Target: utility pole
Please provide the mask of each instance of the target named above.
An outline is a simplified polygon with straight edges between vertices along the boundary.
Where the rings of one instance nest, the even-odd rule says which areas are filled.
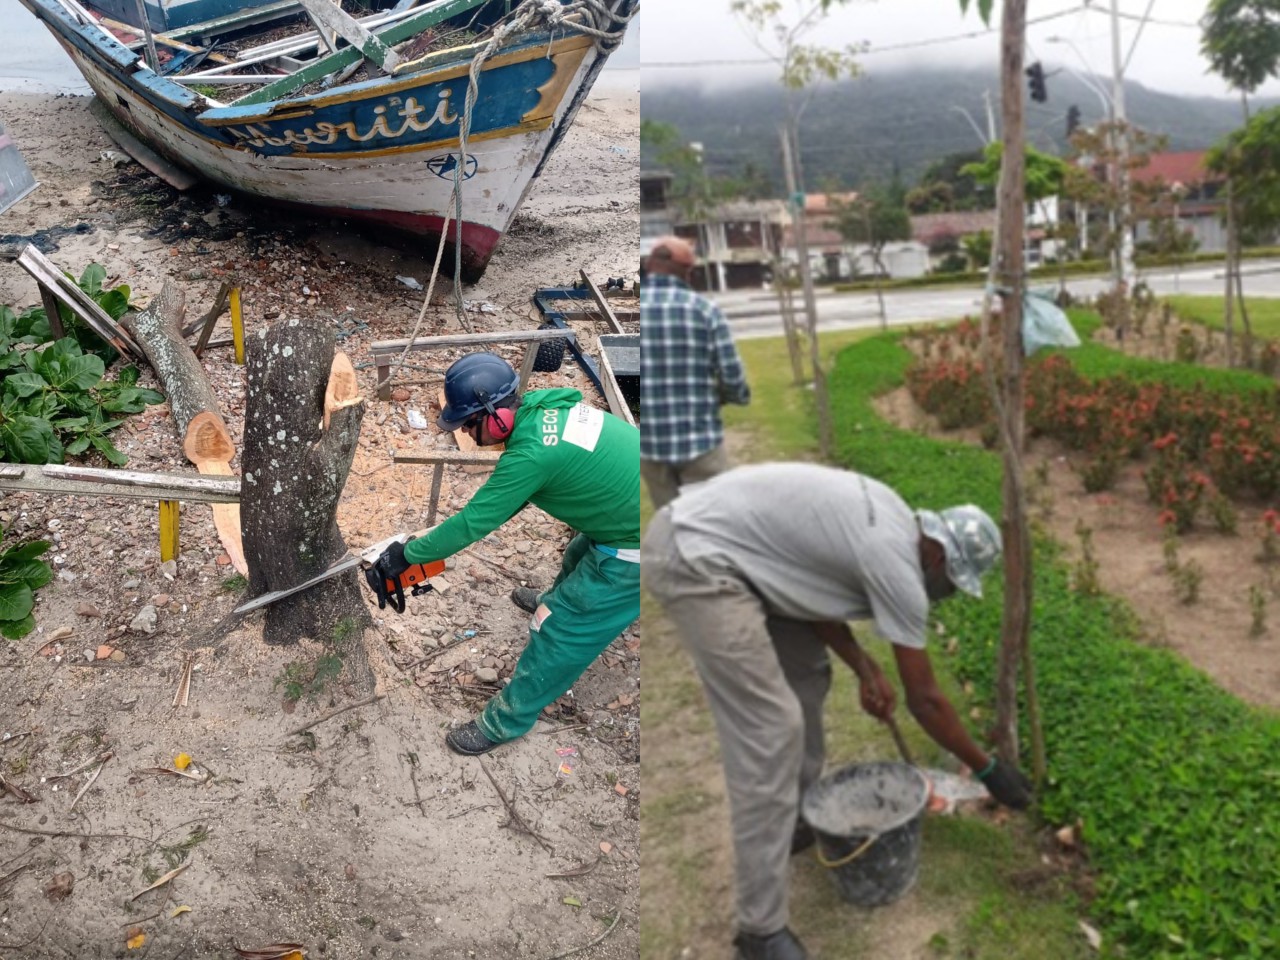
[[[794,111],[789,110],[787,123],[780,130],[783,155],[784,175],[793,212],[794,231],[800,276],[810,344],[816,399],[819,417],[819,440],[821,454],[825,460],[831,452],[832,428],[825,383],[825,375],[821,365],[817,326],[817,310],[810,266],[805,207],[806,197],[799,185],[797,166]]]
[[[1115,132],[1116,138],[1116,149],[1117,183],[1120,195],[1120,266],[1119,277],[1126,296],[1132,293],[1135,278],[1133,241],[1131,217],[1130,179],[1128,166],[1129,156],[1129,137],[1125,109],[1124,81],[1119,12],[1119,0],[1111,0],[1111,8],[1113,79],[1112,104],[1114,121],[1118,128]]]
[[[992,102],[989,88],[983,90],[983,97],[986,109],[988,128],[988,136],[987,143],[993,143],[998,139]]]

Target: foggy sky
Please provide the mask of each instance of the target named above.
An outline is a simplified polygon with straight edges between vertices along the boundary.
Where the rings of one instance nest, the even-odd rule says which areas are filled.
[[[809,33],[803,42],[834,47],[869,42],[873,50],[859,59],[867,73],[910,67],[989,66],[994,70],[998,63],[998,28],[1003,4],[996,2],[992,17],[993,30],[982,36],[899,51],[874,52],[874,48],[984,31],[974,0],[967,15],[961,15],[959,0],[853,0],[833,8],[821,26]],[[728,65],[678,71],[656,64],[689,61],[760,59],[765,55],[752,41],[750,30],[729,12],[729,0],[644,0],[646,31],[642,49],[642,86],[686,78],[709,84],[731,83],[745,78],[776,79],[776,67]],[[1206,0],[1155,0],[1124,76],[1152,88],[1170,93],[1237,98],[1220,78],[1208,72],[1208,64],[1199,51],[1201,32],[1197,24],[1207,7]],[[1109,84],[1112,70],[1110,0],[1092,0],[1092,9],[1083,9],[1086,0],[1031,0],[1028,5],[1028,21],[1067,11],[1077,11],[1028,28],[1027,62],[1042,60],[1047,69],[1062,67],[1083,74],[1093,74]],[[1149,0],[1120,0],[1120,11],[1135,18],[1121,20],[1122,52],[1127,55]],[[794,12],[811,7],[809,0],[783,0],[790,22],[796,19]],[[1257,95],[1280,96],[1280,80],[1272,80],[1258,90]],[[1048,42],[1054,36],[1066,38],[1072,45]]]

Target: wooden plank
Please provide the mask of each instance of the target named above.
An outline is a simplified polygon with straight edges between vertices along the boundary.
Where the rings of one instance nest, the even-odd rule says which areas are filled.
[[[61,339],[65,334],[61,321],[57,297],[42,283],[37,284],[46,313],[52,335],[56,339]]]
[[[492,332],[469,334],[450,334],[421,338],[411,341],[406,339],[374,342],[370,347],[373,357],[377,360],[398,354],[408,346],[414,351],[442,348],[475,346],[491,343],[526,343],[532,341],[563,338],[574,339],[573,332],[560,329]]]
[[[136,358],[146,360],[145,355],[128,334],[86,294],[72,281],[65,276],[33,245],[29,244],[23,251],[17,262],[39,283],[44,285],[92,329],[123,354],[129,354]]]
[[[600,368],[603,391],[611,412],[633,426],[637,425],[635,419],[616,379],[607,351],[601,349],[601,355]]]
[[[517,331],[443,335],[409,340],[381,341],[373,343],[370,348],[376,367],[377,397],[383,401],[391,398],[390,367],[392,360],[397,357],[408,347],[411,351],[429,350],[441,348],[479,346],[495,343],[522,343],[550,339],[561,339],[574,340],[574,332],[560,329]]]
[[[254,91],[234,102],[239,106],[262,103],[282,98],[314,81],[320,80],[326,75],[337,72],[364,55],[358,47],[350,47],[320,59],[306,68],[278,82]],[[380,42],[389,47],[416,36],[429,27],[481,5],[487,0],[440,0],[376,34]]]
[[[156,35],[156,38],[180,38],[205,35],[215,36],[289,15],[298,10],[299,4],[294,0],[281,0],[278,2],[249,8],[233,14],[176,28]]]
[[[376,63],[388,74],[392,73],[401,61],[392,49],[383,41],[363,27],[353,18],[329,0],[299,0],[312,20],[316,22],[323,37],[326,29],[333,31],[363,53],[366,58]]]
[[[0,465],[0,490],[23,490],[49,495],[95,496],[155,500],[182,500],[211,503],[238,503],[240,496],[240,478],[209,478],[180,474],[155,473],[59,465]]]
[[[440,464],[451,466],[493,466],[500,457],[500,453],[492,452],[493,448],[487,448],[484,450],[458,451],[448,450],[435,450],[425,453],[408,453],[397,451],[393,454],[393,464],[433,465]]]
[[[198,177],[168,161],[134,136],[105,106],[99,98],[94,98],[89,105],[90,112],[118,146],[142,166],[179,191],[187,191],[200,182]]]
[[[612,333],[621,335],[624,331],[609,305],[607,301],[597,286],[584,269],[580,269],[580,275],[598,306],[602,317]]]
[[[204,53],[206,49],[185,43],[162,34],[156,34],[152,37],[157,44],[191,53]],[[123,22],[106,17],[102,17],[98,22],[114,31],[118,30],[137,35],[139,29]],[[234,59],[223,54],[212,52],[207,53],[208,59],[218,63],[227,64],[235,63]],[[132,49],[144,45],[146,40],[140,35],[137,40],[124,43]]]

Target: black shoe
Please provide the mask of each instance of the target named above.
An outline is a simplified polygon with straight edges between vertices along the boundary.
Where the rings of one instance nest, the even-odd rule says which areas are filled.
[[[763,936],[741,933],[735,938],[734,944],[737,949],[736,960],[808,960],[809,955],[801,943],[787,927],[771,935]]]
[[[477,756],[489,752],[500,744],[489,739],[479,728],[475,721],[470,721],[464,725],[449,731],[446,735],[446,744],[456,753],[471,756]]]
[[[792,856],[807,850],[816,844],[816,836],[811,826],[803,820],[797,820],[793,833],[790,852]]]
[[[515,604],[522,609],[530,613],[536,612],[539,602],[539,592],[531,587],[517,587],[511,592],[510,597]]]

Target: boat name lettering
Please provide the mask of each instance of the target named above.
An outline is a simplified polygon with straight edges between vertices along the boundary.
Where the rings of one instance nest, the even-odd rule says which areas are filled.
[[[418,118],[427,111],[413,96],[408,97],[395,115],[404,120],[397,129],[392,129],[387,120],[388,107],[383,104],[372,109],[376,117],[370,128],[362,134],[353,122],[339,123],[321,122],[300,130],[288,129],[277,135],[272,135],[272,124],[268,123],[228,128],[229,132],[245,145],[256,147],[270,146],[275,147],[321,145],[331,145],[343,138],[358,142],[365,142],[378,137],[395,140],[411,132],[426,132],[438,124],[455,124],[459,118],[451,109],[450,98],[453,91],[446,89],[440,92],[439,101],[433,114],[425,123]]]

